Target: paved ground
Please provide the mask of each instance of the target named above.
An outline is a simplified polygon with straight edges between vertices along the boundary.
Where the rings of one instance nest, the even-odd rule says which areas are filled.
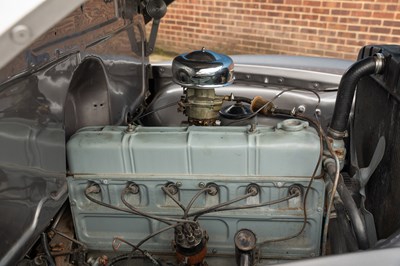
[[[150,56],[150,61],[151,63],[163,61],[168,61],[173,59],[175,57],[173,56],[162,55],[155,53],[151,55]]]

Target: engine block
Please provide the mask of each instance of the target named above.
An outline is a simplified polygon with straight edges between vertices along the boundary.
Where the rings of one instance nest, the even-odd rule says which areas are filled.
[[[125,206],[121,200],[121,192],[130,184],[138,185],[138,193],[127,195],[126,199],[131,205],[154,215],[181,218],[183,213],[176,203],[160,189],[172,183],[176,188],[175,198],[186,205],[200,189],[210,185],[216,186],[218,191],[215,195],[205,193],[198,198],[191,209],[194,212],[234,199],[245,194],[249,185],[256,185],[260,193],[232,205],[232,206],[262,203],[287,197],[290,189],[294,186],[301,189],[301,196],[277,204],[251,209],[232,210],[209,213],[199,217],[199,221],[203,229],[207,231],[209,238],[207,248],[211,254],[234,254],[234,233],[243,228],[250,229],[256,234],[258,242],[286,237],[294,234],[302,228],[304,221],[303,201],[305,192],[314,169],[318,167],[317,176],[322,166],[317,164],[320,153],[320,142],[318,133],[305,122],[298,120],[284,120],[275,127],[159,127],[88,127],[77,132],[69,141],[67,147],[68,159],[71,175],[68,179],[68,186],[73,217],[78,239],[94,250],[111,250],[113,237],[119,236],[133,243],[137,243],[148,235],[166,226],[161,222],[144,217],[110,209],[92,202],[85,197],[84,191],[91,184],[97,184],[101,191],[95,197],[105,203],[124,208]],[[315,256],[319,254],[322,225],[325,185],[322,179],[313,179],[306,201],[307,219],[305,229],[299,236],[289,240],[269,243],[261,246],[260,253],[263,258],[285,258],[290,259]],[[143,246],[146,250],[156,252],[172,252],[171,244],[175,234],[171,229],[151,239]]]

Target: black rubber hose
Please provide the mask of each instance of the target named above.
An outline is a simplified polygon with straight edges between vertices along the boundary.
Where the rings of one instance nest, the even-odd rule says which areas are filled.
[[[340,226],[340,230],[343,234],[344,243],[346,248],[344,253],[357,251],[358,249],[358,245],[352,229],[350,225],[346,214],[346,210],[342,202],[338,201],[337,200],[334,204],[337,216],[336,220],[339,228]],[[333,245],[332,248],[334,248]]]
[[[56,266],[54,259],[51,254],[50,251],[46,234],[47,233],[43,232],[41,234],[41,239],[43,248],[46,255],[46,258],[49,264],[49,266]]]
[[[349,217],[352,223],[353,227],[357,240],[360,249],[364,250],[369,248],[369,244],[367,232],[364,220],[350,192],[345,185],[342,178],[338,183],[337,191],[340,197],[341,198],[346,209]]]
[[[360,79],[365,76],[370,75],[375,73],[377,68],[376,65],[376,58],[373,56],[358,61],[351,66],[345,73],[342,77],[339,86],[336,101],[335,107],[330,127],[334,132],[343,133],[345,132],[348,124],[349,116],[351,109],[355,91],[357,85]]]
[[[343,232],[343,228],[340,226],[338,218],[334,218],[330,220],[329,233],[329,240],[331,248],[330,249],[330,253],[333,254],[342,254],[347,253],[347,249],[345,237],[345,233]]]
[[[342,176],[340,176],[339,185],[338,183],[337,191],[341,199],[351,221],[354,232],[356,236],[358,245],[360,249],[364,250],[369,248],[369,244],[367,232],[364,220],[350,192],[345,185]],[[327,172],[332,180],[333,179],[336,171],[336,167],[333,163],[326,166]]]
[[[240,102],[244,102],[250,104],[251,104],[252,100],[251,98],[239,96],[234,96],[234,97],[233,101]]]

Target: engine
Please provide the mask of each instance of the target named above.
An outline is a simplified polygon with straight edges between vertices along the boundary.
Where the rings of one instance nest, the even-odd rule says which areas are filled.
[[[211,260],[234,258],[253,261],[262,259],[279,260],[304,258],[318,256],[320,252],[325,190],[325,181],[321,178],[322,156],[321,136],[318,128],[310,121],[295,118],[296,110],[277,108],[274,103],[278,96],[269,101],[260,96],[251,98],[232,94],[218,95],[214,89],[222,87],[227,91],[234,78],[232,61],[229,57],[204,49],[176,57],[172,66],[173,81],[183,87],[181,97],[176,106],[188,118],[178,126],[148,126],[132,123],[126,126],[85,127],[72,136],[67,145],[68,162],[70,171],[68,186],[73,217],[77,238],[91,250],[104,251],[113,249],[121,251],[139,250],[154,259],[150,254],[175,254],[176,261],[185,265],[204,265]],[[256,114],[281,117],[266,125],[256,121]]]

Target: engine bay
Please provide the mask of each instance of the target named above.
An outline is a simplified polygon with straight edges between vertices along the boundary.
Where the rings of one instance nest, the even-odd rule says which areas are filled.
[[[149,64],[148,57],[154,49],[160,20],[165,15],[168,1],[119,1],[102,3],[106,21],[62,37],[52,34],[50,42],[37,44],[0,73],[0,142],[3,148],[0,157],[0,208],[6,215],[0,226],[5,228],[0,245],[0,265],[83,265],[87,266],[154,265],[204,266],[209,265],[317,265],[343,254],[351,261],[398,245],[400,221],[396,207],[400,201],[399,137],[398,106],[399,99],[400,47],[396,45],[373,45],[362,47],[355,62],[335,59],[274,55],[245,55],[231,56],[202,47],[192,51],[184,51],[170,62]],[[72,17],[77,21],[87,19],[83,6]],[[23,55],[30,60],[28,70],[18,71]],[[150,35],[146,37],[146,24],[150,21]]]
[[[136,243],[149,251],[168,253],[173,246],[179,264],[204,265],[208,249],[217,258],[235,254],[235,236],[244,234],[243,238],[255,234],[259,243],[254,242],[254,248],[243,253],[255,253],[256,243],[258,258],[287,259],[314,257],[319,255],[323,205],[325,197],[325,185],[321,175],[322,161],[321,137],[309,122],[297,119],[282,119],[274,126],[260,125],[254,120],[258,111],[266,115],[279,112],[289,117],[294,115],[296,110],[280,110],[260,96],[251,99],[233,94],[221,96],[215,94],[215,88],[229,86],[233,81],[233,61],[227,56],[204,49],[176,57],[172,63],[173,81],[182,87],[182,97],[174,106],[188,117],[180,127],[151,127],[132,122],[127,127],[87,127],[80,130],[71,137],[67,145],[67,151],[70,174],[68,181],[70,200],[77,238],[91,250],[109,250],[111,238],[113,249],[130,250],[130,245],[121,245],[121,240]],[[221,107],[224,101],[235,103]]]
[[[309,88],[288,86],[282,89],[269,100],[259,95],[243,96],[230,86],[234,81],[234,64],[231,57],[203,49],[176,56],[171,65],[171,78],[181,91],[180,96],[176,89],[163,89],[143,111],[129,120],[127,126],[84,127],[71,136],[67,144],[67,154],[69,168],[68,189],[76,237],[88,250],[101,251],[139,252],[155,263],[177,263],[181,265],[231,265],[235,262],[226,258],[233,257],[239,265],[267,264],[296,259],[318,257],[327,247],[327,237],[321,237],[327,228],[323,215],[326,201],[332,207],[335,198],[331,186],[338,186],[337,174],[343,167],[346,151],[343,140],[327,137],[320,119],[321,95]],[[274,101],[293,90],[315,98],[290,108],[277,106]],[[174,108],[177,116],[184,119],[172,126],[169,118],[165,123],[161,118],[165,108]],[[167,100],[161,97],[171,91],[176,100],[169,104],[161,104]],[[332,180],[327,180],[322,171],[331,168]],[[219,87],[230,93],[222,95],[215,92]],[[157,255],[173,257],[159,261]],[[306,110],[314,115],[305,115]],[[115,265],[111,258],[110,265]]]

